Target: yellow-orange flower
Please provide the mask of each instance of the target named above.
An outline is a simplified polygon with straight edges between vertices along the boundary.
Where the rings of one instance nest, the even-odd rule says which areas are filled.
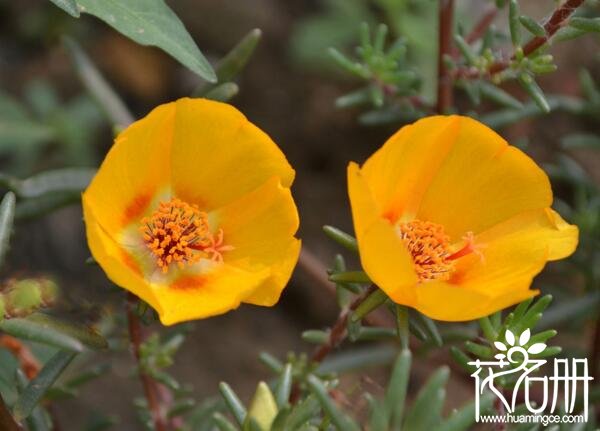
[[[564,258],[575,250],[578,238],[578,227],[567,224],[552,208],[552,191],[546,174],[525,154],[505,141],[488,127],[470,118],[457,116],[436,116],[423,119],[401,129],[360,167],[352,162],[348,168],[348,185],[354,223],[362,266],[371,279],[396,303],[410,306],[435,319],[450,321],[462,321],[483,317],[539,293],[530,287],[533,277],[541,271],[547,261]]]
[[[201,99],[181,99],[158,107],[119,135],[89,187],[83,195],[84,215],[89,246],[95,259],[113,282],[143,299],[156,309],[165,325],[224,313],[243,303],[270,306],[277,302],[298,258],[300,241],[294,237],[298,227],[297,210],[290,192],[295,173],[280,150],[270,138],[230,105]]]

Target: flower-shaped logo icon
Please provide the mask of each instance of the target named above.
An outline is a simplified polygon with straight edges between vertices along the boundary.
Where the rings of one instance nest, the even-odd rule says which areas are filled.
[[[505,333],[505,339],[506,343],[499,341],[495,341],[494,344],[497,350],[501,352],[508,352],[506,353],[499,353],[494,356],[496,359],[501,360],[507,357],[510,357],[513,351],[524,350],[529,354],[534,355],[543,352],[547,346],[543,343],[535,343],[528,347],[526,347],[531,338],[531,333],[530,329],[527,329],[521,333],[518,339],[512,331],[507,329]]]

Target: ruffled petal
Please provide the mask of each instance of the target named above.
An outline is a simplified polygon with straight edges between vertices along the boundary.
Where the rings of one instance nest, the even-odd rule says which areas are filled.
[[[94,212],[87,198],[84,195],[83,202],[84,215],[86,222],[86,232],[88,245],[94,258],[102,268],[112,282],[136,295],[148,303],[160,313],[162,309],[158,300],[151,286],[145,278],[145,275],[137,260],[123,246],[118,243],[104,230],[95,217]]]
[[[175,279],[171,283],[153,286],[159,307],[159,316],[162,323],[168,325],[190,320],[206,318],[224,313],[238,307],[247,296],[268,279],[270,272],[268,268],[254,272],[246,271],[230,265],[224,264],[214,267],[212,271],[205,273],[192,274],[188,271]]]
[[[114,240],[122,229],[133,223],[137,223],[147,213],[162,193],[168,193],[170,178],[170,166],[169,162],[173,132],[175,104],[160,105],[144,118],[136,122],[119,134],[90,185],[84,193],[84,198],[93,209],[98,222]]]
[[[374,199],[378,204],[384,216],[394,222],[400,219],[414,219],[424,194],[451,149],[455,143],[460,124],[459,116],[435,116],[420,120],[402,128],[395,134],[377,151],[366,161],[361,171],[372,193]]]
[[[468,117],[455,117],[460,119],[460,128],[456,141],[447,155],[425,193],[417,214],[418,219],[431,221],[442,225],[454,241],[470,231],[476,234],[522,212],[550,207],[552,200],[552,194],[548,177],[531,158],[515,147],[509,146],[506,141],[488,127]]]
[[[299,225],[298,213],[289,189],[282,186],[279,178],[274,177],[255,190],[246,194],[230,204],[211,213],[210,219],[224,231],[225,244],[232,246],[233,250],[224,253],[224,258],[227,263],[248,270],[270,267],[271,275],[265,284],[260,286],[248,297],[243,301],[259,305],[270,306],[277,302],[288,280],[297,261],[300,248],[300,241],[294,237]]]
[[[260,186],[273,177],[278,177],[283,187],[290,187],[294,177],[294,171],[277,145],[262,131],[251,123],[236,109],[230,105],[203,99],[181,99],[176,102],[176,112],[172,158],[172,183],[175,195],[187,202],[198,204],[203,210],[211,211],[229,203]]]
[[[348,165],[348,188],[355,230],[359,247],[360,257],[363,268],[373,282],[388,294],[395,302],[407,305],[413,305],[415,296],[415,287],[417,279],[412,258],[390,222],[380,216],[380,207],[374,200],[368,185],[355,162]]]

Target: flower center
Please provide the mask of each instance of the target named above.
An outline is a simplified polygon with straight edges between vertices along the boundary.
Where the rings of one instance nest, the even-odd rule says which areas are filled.
[[[450,238],[445,233],[443,226],[432,222],[414,220],[406,223],[398,223],[397,228],[400,236],[411,254],[420,283],[435,280],[447,281],[455,269],[454,264],[455,260],[477,251],[474,242],[472,233],[468,233],[464,239],[465,245],[454,253],[451,249]]]
[[[169,201],[160,203],[156,211],[149,217],[142,219],[140,229],[144,242],[155,258],[157,266],[162,269],[163,273],[167,272],[171,264],[175,264],[181,269],[187,264],[194,264],[202,258],[208,258],[214,261],[223,262],[222,252],[234,249],[223,244],[223,230],[219,229],[216,235],[211,234],[207,213],[199,210],[197,205],[191,205],[177,198],[173,198]]]

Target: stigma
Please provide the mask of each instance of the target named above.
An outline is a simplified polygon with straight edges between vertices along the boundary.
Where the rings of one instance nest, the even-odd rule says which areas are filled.
[[[191,205],[177,198],[173,198],[168,201],[159,203],[158,207],[152,215],[142,219],[139,229],[144,242],[154,258],[157,266],[163,273],[167,273],[170,267],[176,266],[180,269],[197,262],[201,259],[209,259],[215,262],[223,262],[223,252],[234,249],[224,244],[224,233],[222,229],[218,229],[214,235],[211,231],[207,213],[200,210],[197,205]]]
[[[473,234],[469,232],[463,239],[464,245],[457,250],[453,250],[449,236],[445,233],[443,225],[435,223],[416,219],[409,222],[396,224],[398,233],[411,255],[419,282],[424,282],[437,280],[448,281],[455,269],[455,262],[459,259],[470,254],[474,253],[481,257],[479,247],[475,245]]]

